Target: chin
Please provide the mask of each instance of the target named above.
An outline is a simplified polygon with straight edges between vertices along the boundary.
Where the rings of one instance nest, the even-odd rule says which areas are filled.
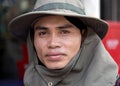
[[[50,69],[54,69],[52,70],[59,69],[63,69],[65,67],[63,66],[49,66],[46,68]]]

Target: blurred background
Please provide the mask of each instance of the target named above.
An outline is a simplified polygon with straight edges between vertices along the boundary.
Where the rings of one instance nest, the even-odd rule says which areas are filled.
[[[22,43],[18,40],[12,35],[9,33],[8,26],[9,21],[15,17],[19,15],[27,12],[32,10],[35,0],[0,0],[0,86],[22,86],[23,78],[24,71],[26,66],[28,62],[27,61],[27,52],[26,45]]]
[[[26,44],[25,44],[21,42],[15,37],[9,33],[8,26],[9,21],[15,17],[21,14],[28,12],[32,10],[35,2],[37,0],[0,0],[0,86],[23,86],[23,78],[24,72],[27,66],[28,62],[28,56],[27,51]],[[120,66],[120,15],[119,17],[120,13],[120,0],[83,0],[81,1],[85,4],[85,8],[90,9],[90,12],[86,11],[89,15],[98,17],[107,21],[109,25],[109,29],[108,33],[104,39],[103,38],[103,42],[105,46],[108,51],[113,57],[113,58],[118,65],[119,68]],[[87,1],[91,2],[92,3],[87,3]],[[120,71],[118,71],[118,74],[120,74]]]

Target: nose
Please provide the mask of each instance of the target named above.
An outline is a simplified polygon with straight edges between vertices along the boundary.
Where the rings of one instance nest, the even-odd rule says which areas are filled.
[[[55,35],[57,34],[53,34],[49,37],[48,42],[48,48],[51,48],[52,49],[61,47],[60,39],[59,36]]]

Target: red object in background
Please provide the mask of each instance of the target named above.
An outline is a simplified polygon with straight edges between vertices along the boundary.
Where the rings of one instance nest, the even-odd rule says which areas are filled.
[[[111,55],[115,61],[118,65],[119,69],[118,73],[120,76],[120,22],[114,22],[110,21],[112,22],[108,21],[109,27],[109,29],[107,34],[103,40],[103,42],[105,46],[105,47]]]
[[[28,57],[27,46],[25,44],[21,44],[22,48],[23,55],[23,59],[22,59],[18,61],[17,60],[17,65],[19,73],[20,80],[21,79],[23,79],[24,73],[26,68],[28,64]]]

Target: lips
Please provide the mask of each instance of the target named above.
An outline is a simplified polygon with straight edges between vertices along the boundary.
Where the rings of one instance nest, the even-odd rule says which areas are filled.
[[[63,59],[65,55],[64,53],[50,53],[46,54],[46,56],[47,60],[52,61],[59,61]]]

